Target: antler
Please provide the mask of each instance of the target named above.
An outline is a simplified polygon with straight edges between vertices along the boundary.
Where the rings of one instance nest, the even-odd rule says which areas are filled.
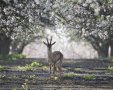
[[[50,39],[50,45],[52,42],[52,35]]]
[[[47,37],[46,40],[49,45],[49,41]]]
[[[47,43],[43,41],[44,44],[47,45]]]
[[[50,44],[53,45],[56,43],[56,41],[52,43],[52,37],[51,35]]]
[[[46,45],[50,44],[49,43],[49,41],[47,37],[46,39],[46,43],[45,41],[42,42]]]
[[[50,45],[51,46],[55,44],[57,42],[53,42],[52,44],[52,35],[49,42],[49,39],[47,37],[46,40],[48,42],[44,42],[44,41],[42,42],[46,45]]]

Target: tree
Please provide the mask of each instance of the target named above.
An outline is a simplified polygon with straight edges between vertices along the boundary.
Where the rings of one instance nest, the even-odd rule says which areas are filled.
[[[5,1],[7,0],[1,0],[0,3],[0,35],[0,54],[8,54],[10,50],[10,47],[12,47],[12,51],[22,52],[24,46],[31,42],[33,40],[37,37],[42,37],[43,35],[44,29],[39,27],[42,27],[54,25],[54,24],[55,23],[51,22],[49,13],[46,9],[42,2],[38,3],[37,1],[33,0],[11,0]],[[42,33],[41,34],[41,35],[38,34]]]
[[[30,44],[30,43],[35,41],[36,39],[40,39],[44,37],[45,33],[45,32],[44,28],[40,26],[41,27],[38,26],[30,29],[29,27],[29,31],[27,28],[24,32],[20,31],[19,32],[14,34],[13,39],[14,39],[11,44],[11,48],[10,53],[22,53],[26,45]]]
[[[75,40],[76,37],[80,39],[82,39],[88,41],[98,53],[99,56],[106,57],[108,56],[109,48],[111,48],[110,56],[111,55],[113,55],[113,22],[113,5],[112,0],[79,0],[63,0],[61,4],[58,9],[61,17],[63,20],[63,24],[66,25],[67,29],[68,29],[67,32],[69,36],[70,36],[72,40]],[[61,2],[61,0],[58,1]],[[63,8],[64,7],[66,8]]]

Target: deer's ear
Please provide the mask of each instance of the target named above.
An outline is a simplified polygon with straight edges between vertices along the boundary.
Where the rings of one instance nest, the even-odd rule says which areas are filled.
[[[52,45],[53,45],[57,42],[53,42]]]
[[[47,43],[43,41],[44,44],[47,45]]]

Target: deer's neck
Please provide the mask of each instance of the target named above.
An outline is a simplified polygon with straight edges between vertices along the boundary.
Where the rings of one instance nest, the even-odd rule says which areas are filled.
[[[48,60],[51,60],[52,49],[50,48],[48,48]]]

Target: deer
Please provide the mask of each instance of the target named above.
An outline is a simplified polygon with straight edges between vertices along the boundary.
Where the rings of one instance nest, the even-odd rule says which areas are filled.
[[[50,39],[46,38],[46,42],[43,41],[44,45],[48,46],[47,47],[47,52],[48,58],[49,68],[50,74],[55,74],[55,73],[57,70],[57,68],[60,73],[61,76],[62,68],[63,55],[60,51],[56,51],[52,52],[52,47],[56,42],[57,41],[52,42],[52,36]]]

